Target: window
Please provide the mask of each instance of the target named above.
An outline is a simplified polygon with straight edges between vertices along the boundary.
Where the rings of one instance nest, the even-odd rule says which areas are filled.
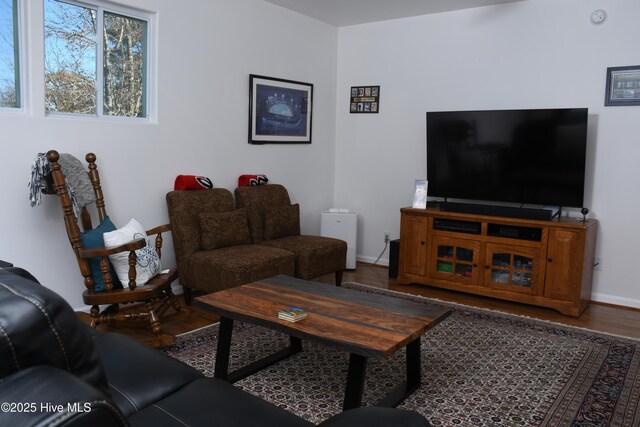
[[[149,18],[134,12],[110,7],[106,8],[101,3],[91,4],[72,1],[44,0],[45,70],[45,109],[51,113],[67,113],[99,116],[148,117],[147,65]]]
[[[21,108],[20,79],[19,47],[18,40],[18,0],[0,0],[0,109],[7,108]]]

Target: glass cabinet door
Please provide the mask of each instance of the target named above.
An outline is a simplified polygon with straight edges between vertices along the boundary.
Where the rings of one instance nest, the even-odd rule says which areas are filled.
[[[455,280],[466,281],[473,284],[478,284],[478,263],[480,246],[479,242],[460,239],[455,239],[443,237],[434,237],[432,244],[432,250],[437,256],[433,257],[435,264],[431,270],[431,277],[447,279],[452,280],[452,275],[456,275]]]
[[[534,248],[494,245],[495,244],[487,244],[487,258],[485,268],[486,272],[485,281],[487,286],[519,292],[533,294],[537,294],[537,274],[539,254],[539,249]]]

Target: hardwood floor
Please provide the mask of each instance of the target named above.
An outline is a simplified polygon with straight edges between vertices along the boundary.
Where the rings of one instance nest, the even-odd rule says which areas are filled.
[[[370,264],[358,264],[357,269],[345,272],[343,276],[343,282],[351,281],[378,287],[462,304],[545,320],[592,330],[640,339],[640,310],[600,303],[592,302],[582,315],[578,318],[563,315],[556,311],[551,309],[506,301],[416,284],[406,285],[397,284],[396,279],[388,277],[388,269],[384,267],[371,266]],[[333,284],[333,275],[326,275],[315,280]]]
[[[394,278],[388,278],[388,268],[358,262],[357,269],[344,272],[343,282],[354,282],[447,301],[555,322],[587,329],[640,339],[640,310],[592,302],[580,318],[569,317],[550,309],[505,301],[419,285],[399,285]],[[176,335],[194,330],[217,322],[219,318],[206,310],[206,307],[194,303],[192,306],[183,308],[182,312],[168,314],[162,319],[163,337],[157,338],[146,326],[146,322],[135,322],[113,325],[99,325],[98,330],[120,332],[148,345],[153,346],[165,345],[173,341]],[[316,281],[333,284],[335,275],[331,274],[315,279]],[[78,314],[87,323],[90,317],[84,313]]]
[[[161,320],[162,334],[159,338],[152,332],[147,321],[135,321],[105,324],[97,326],[97,329],[102,332],[116,332],[121,333],[130,337],[149,346],[156,347],[169,344],[175,341],[175,336],[183,333],[192,331],[218,322],[219,318],[205,309],[201,308],[194,304],[191,306],[184,306],[183,302],[183,307],[181,311],[176,313],[171,308]],[[77,313],[81,320],[88,324],[90,323],[90,315],[86,313]],[[179,296],[182,303],[182,295]],[[126,311],[126,307],[121,310]]]

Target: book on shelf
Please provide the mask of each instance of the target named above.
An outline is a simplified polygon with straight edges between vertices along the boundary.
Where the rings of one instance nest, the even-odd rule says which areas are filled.
[[[307,312],[301,308],[295,307],[289,307],[289,308],[282,310],[278,312],[278,318],[287,321],[296,322],[303,319],[307,317]]]

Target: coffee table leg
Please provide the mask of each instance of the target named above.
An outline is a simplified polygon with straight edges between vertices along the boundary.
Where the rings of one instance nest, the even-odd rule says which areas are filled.
[[[406,352],[407,378],[406,395],[408,395],[420,387],[421,383],[421,338],[419,337],[407,345]]]
[[[259,371],[302,351],[302,341],[298,338],[291,336],[289,338],[290,342],[289,346],[240,368],[232,372],[228,372],[229,366],[230,351],[233,326],[233,320],[222,317],[220,321],[219,334],[214,373],[214,377],[232,383],[239,381]]]
[[[351,354],[350,356],[346,388],[343,406],[343,410],[346,410],[362,406],[361,405],[367,362],[367,358],[363,356],[355,354]]]
[[[214,378],[218,378],[223,380],[227,380],[232,332],[233,328],[233,319],[221,317],[220,321],[218,342],[216,356],[214,372]]]
[[[290,341],[290,345],[289,349],[290,355],[297,353],[302,351],[302,341],[298,338],[291,336],[289,337]]]
[[[420,387],[421,383],[421,354],[420,349],[421,345],[420,336],[417,339],[409,343],[406,348],[406,380],[397,386],[376,404],[376,406],[389,407],[394,407],[401,403],[405,398]]]

